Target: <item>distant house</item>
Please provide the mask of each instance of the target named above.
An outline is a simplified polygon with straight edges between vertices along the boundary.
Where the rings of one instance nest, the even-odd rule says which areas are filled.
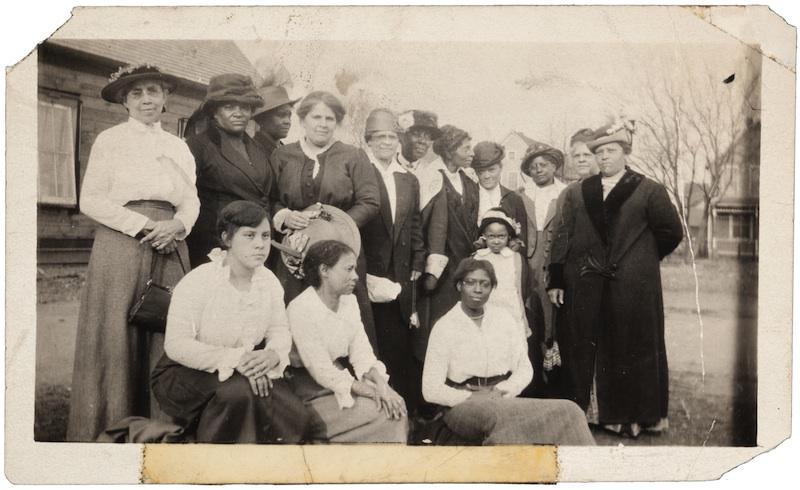
[[[38,163],[37,260],[40,264],[87,263],[96,223],[79,212],[78,205],[82,181],[91,147],[98,133],[127,119],[127,113],[122,106],[103,101],[99,95],[110,74],[120,66],[133,63],[148,62],[181,79],[180,87],[170,98],[161,124],[166,130],[182,136],[185,122],[204,98],[209,78],[228,71],[255,75],[254,68],[233,41],[111,40],[50,39],[38,47]]]
[[[760,121],[755,121],[750,123],[728,151],[734,151],[733,163],[721,180],[724,184],[729,182],[721,196],[712,203],[706,231],[707,247],[710,257],[725,257],[758,258],[760,140]],[[700,230],[703,225],[704,197],[701,185],[695,182],[686,186],[684,195],[688,197],[691,189],[691,198],[689,220],[689,227],[695,243],[699,240]]]
[[[709,250],[712,256],[758,257],[760,144],[760,121],[750,122],[729,151],[734,151],[733,164],[729,169],[730,175],[730,183],[726,191],[712,207],[709,232],[710,242]]]

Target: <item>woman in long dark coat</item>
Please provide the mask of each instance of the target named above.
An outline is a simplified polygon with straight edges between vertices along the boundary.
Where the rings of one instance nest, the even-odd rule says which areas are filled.
[[[277,182],[273,189],[273,224],[278,232],[288,234],[303,230],[308,224],[308,214],[303,210],[317,203],[332,205],[346,212],[360,229],[379,214],[380,195],[374,170],[365,152],[353,146],[338,141],[335,137],[335,132],[345,115],[345,109],[335,95],[317,90],[304,98],[296,111],[306,134],[297,142],[277,148],[269,159]],[[366,287],[366,261],[362,251],[358,259],[359,282],[355,291],[367,335],[373,347],[377,352],[377,346],[373,319]],[[305,289],[303,282],[292,274],[280,259],[275,271],[285,291],[285,300],[287,304]]]
[[[562,214],[555,240],[567,245],[553,246],[548,291],[551,300],[558,308],[557,333],[569,397],[585,409],[590,423],[635,436],[643,429],[657,431],[667,428],[668,372],[664,334],[664,317],[659,261],[675,249],[683,237],[681,223],[664,187],[625,167],[626,155],[631,152],[632,132],[629,125],[620,124],[598,129],[588,147],[597,155],[601,172],[566,190]]]
[[[419,185],[426,187],[425,193],[432,194],[431,189],[438,189],[430,201],[431,211],[427,225],[426,246],[429,253],[422,281],[426,294],[421,305],[421,327],[418,331],[415,346],[415,354],[420,361],[424,362],[428,336],[433,325],[459,301],[459,294],[453,287],[452,275],[459,263],[475,251],[474,243],[478,237],[479,184],[464,171],[469,168],[474,154],[469,133],[452,125],[446,125],[441,128],[442,135],[434,142],[433,149],[442,160],[430,164],[439,166],[438,170]]]
[[[188,137],[187,143],[196,160],[198,193],[201,204],[200,213],[194,229],[187,239],[191,263],[193,268],[209,261],[207,254],[220,245],[216,231],[217,216],[227,204],[237,200],[245,200],[256,203],[269,212],[270,208],[269,193],[274,179],[268,163],[268,156],[263,148],[244,132],[255,109],[264,104],[249,76],[234,74],[224,74],[211,78],[205,100],[193,118],[205,119],[205,129],[202,133]]]

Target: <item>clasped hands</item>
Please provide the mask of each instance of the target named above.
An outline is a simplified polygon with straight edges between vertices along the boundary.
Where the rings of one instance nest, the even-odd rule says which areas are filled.
[[[277,353],[271,349],[266,349],[262,350],[257,350],[244,353],[235,369],[239,373],[248,378],[253,394],[257,396],[264,397],[269,396],[269,391],[272,387],[272,381],[268,376],[269,371],[276,367],[280,363],[280,359]]]
[[[147,234],[139,241],[143,244],[148,244],[160,254],[168,254],[174,252],[177,247],[177,239],[178,235],[185,232],[185,228],[182,222],[177,219],[158,221],[148,219],[142,231]]]

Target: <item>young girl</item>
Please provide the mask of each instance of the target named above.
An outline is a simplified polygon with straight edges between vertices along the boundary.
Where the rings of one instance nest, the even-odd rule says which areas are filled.
[[[530,337],[532,333],[525,314],[525,294],[527,279],[527,268],[521,255],[510,248],[509,243],[518,238],[520,226],[515,220],[507,215],[502,208],[490,208],[483,216],[479,227],[480,243],[486,245],[474,253],[475,258],[490,262],[495,269],[498,281],[497,287],[490,297],[488,303],[508,309],[515,318],[519,318],[525,329],[525,337]]]

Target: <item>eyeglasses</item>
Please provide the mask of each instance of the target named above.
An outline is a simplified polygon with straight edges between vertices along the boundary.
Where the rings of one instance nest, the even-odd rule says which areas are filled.
[[[463,284],[468,287],[473,287],[480,286],[487,289],[491,288],[492,284],[490,280],[481,280],[468,278],[468,279],[461,280]]]

